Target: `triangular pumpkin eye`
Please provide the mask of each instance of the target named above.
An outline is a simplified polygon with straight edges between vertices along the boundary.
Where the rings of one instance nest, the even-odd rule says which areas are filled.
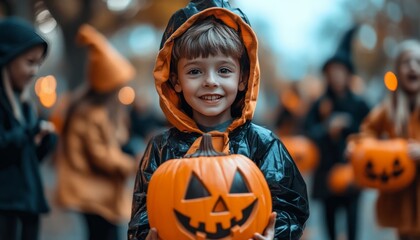
[[[190,179],[185,197],[185,199],[193,199],[206,197],[210,196],[209,192],[203,183],[196,174],[196,173],[193,172]]]
[[[395,160],[394,158],[393,167],[396,168],[401,168],[401,166],[400,162],[398,158],[396,158]]]
[[[235,173],[229,193],[234,193],[232,194],[239,193],[250,193],[247,182],[246,182],[244,177],[242,173],[238,169]]]

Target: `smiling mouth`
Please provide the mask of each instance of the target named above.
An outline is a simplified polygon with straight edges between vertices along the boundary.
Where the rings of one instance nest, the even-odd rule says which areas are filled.
[[[222,96],[220,95],[204,95],[200,97],[199,98],[206,101],[212,101],[210,102],[216,101],[222,98]]]
[[[193,234],[194,236],[198,233],[204,233],[206,239],[221,239],[226,237],[231,234],[231,229],[235,226],[241,226],[247,221],[251,214],[258,199],[254,200],[249,206],[242,210],[242,219],[238,220],[237,221],[235,217],[231,218],[231,225],[227,228],[223,228],[221,223],[217,223],[217,229],[215,233],[205,232],[205,222],[199,222],[199,226],[197,228],[192,226],[189,224],[191,217],[186,216],[176,210],[174,210],[176,216],[178,220],[186,230]]]

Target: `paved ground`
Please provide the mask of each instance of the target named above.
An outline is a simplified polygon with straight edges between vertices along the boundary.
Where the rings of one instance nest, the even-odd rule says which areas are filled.
[[[358,221],[358,232],[357,240],[397,240],[394,230],[389,228],[382,228],[376,224],[375,215],[375,201],[377,196],[377,192],[372,190],[366,190],[361,193]],[[315,201],[310,201],[310,215],[304,235],[301,240],[328,240],[325,230],[324,222],[322,216],[321,217],[322,211],[320,204]],[[343,211],[338,213],[338,220],[336,226],[339,233],[337,239],[340,240],[346,240],[346,229],[345,212]],[[309,179],[305,180],[309,184],[311,183]]]
[[[51,204],[52,212],[43,218],[41,233],[41,240],[85,240],[85,232],[84,225],[81,218],[75,213],[62,210]],[[358,240],[396,240],[395,234],[392,229],[385,229],[376,225],[374,217],[374,202],[376,198],[376,191],[365,191],[361,197],[359,221],[359,233]],[[320,206],[315,202],[311,201],[310,205],[311,215],[309,220],[302,240],[327,240],[326,236],[323,229],[323,222],[321,215]],[[53,203],[52,197],[55,181],[55,173],[53,168],[49,164],[44,164],[42,168],[46,191],[50,203]],[[346,240],[345,233],[345,227],[344,214],[340,213],[337,226],[340,231],[339,240]],[[122,226],[121,239],[126,239],[126,224]],[[310,180],[308,177],[307,181],[310,185]]]

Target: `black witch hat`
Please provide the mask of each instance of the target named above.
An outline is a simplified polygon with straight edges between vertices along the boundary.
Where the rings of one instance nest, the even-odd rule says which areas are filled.
[[[160,48],[161,49],[168,38],[184,23],[193,15],[202,11],[208,8],[217,7],[224,8],[229,10],[233,12],[239,16],[249,25],[250,25],[249,21],[245,14],[238,8],[232,8],[228,0],[191,0],[186,7],[179,10],[173,14],[169,21],[164,33],[161,41]]]
[[[322,70],[324,73],[327,67],[327,66],[331,64],[332,63],[340,63],[344,65],[349,71],[351,74],[355,73],[355,69],[353,61],[352,52],[352,42],[356,32],[357,32],[359,26],[355,25],[345,33],[334,55],[331,57],[323,64]]]

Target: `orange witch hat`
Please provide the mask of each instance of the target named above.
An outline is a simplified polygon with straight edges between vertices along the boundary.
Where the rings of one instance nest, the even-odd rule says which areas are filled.
[[[93,27],[87,24],[83,24],[79,29],[76,40],[78,44],[89,47],[87,72],[88,80],[93,89],[98,92],[109,92],[125,84],[133,79],[136,73],[135,69],[132,64],[117,51],[107,40],[104,36]]]

